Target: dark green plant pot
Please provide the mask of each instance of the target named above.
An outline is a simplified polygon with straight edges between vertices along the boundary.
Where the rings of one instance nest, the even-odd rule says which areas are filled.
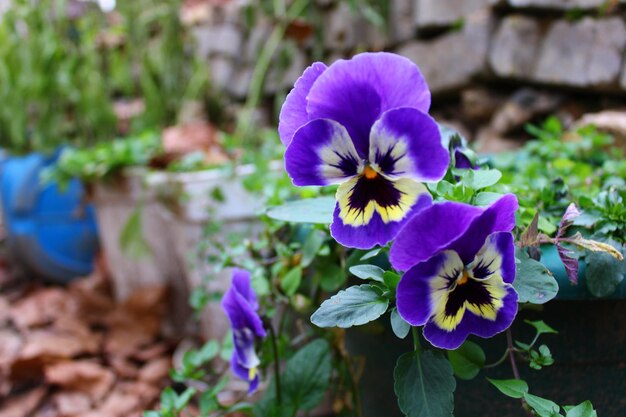
[[[542,261],[553,273],[560,287],[558,298],[546,304],[541,311],[522,310],[512,329],[514,339],[528,343],[534,336],[533,330],[524,320],[543,320],[559,331],[559,335],[543,335],[539,343],[549,345],[556,363],[540,371],[533,370],[526,363],[518,362],[521,375],[529,384],[531,393],[553,400],[562,405],[577,404],[589,398],[602,417],[626,417],[626,325],[626,279],[608,299],[599,299],[592,296],[587,289],[585,277],[586,264],[580,265],[578,286],[571,286],[555,247],[544,247],[542,251]],[[353,357],[366,360],[360,383],[364,417],[403,417],[397,405],[393,387],[393,372],[397,358],[412,349],[410,338],[399,340],[393,333],[388,323],[389,317],[385,314],[380,323],[347,330],[347,346]],[[506,379],[514,378],[509,363],[506,362],[498,367],[483,371],[472,381],[457,381],[454,417],[500,416],[505,417],[527,417],[518,400],[503,397],[485,378]],[[472,338],[485,349],[488,363],[496,361],[506,349],[506,337],[501,334],[489,340]]]

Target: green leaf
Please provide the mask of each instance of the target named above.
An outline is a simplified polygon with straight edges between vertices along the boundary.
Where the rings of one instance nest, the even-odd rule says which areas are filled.
[[[215,340],[211,340],[205,344],[198,352],[198,358],[199,362],[198,365],[202,365],[216,357],[218,355],[220,348],[219,343]]]
[[[311,322],[319,327],[336,327],[347,328],[352,326],[365,324],[376,319],[386,312],[389,302],[387,298],[382,296],[370,285],[365,284],[358,286],[353,286],[341,291],[329,299],[323,302],[320,307],[311,317]]]
[[[334,292],[343,285],[346,279],[346,275],[343,268],[330,260],[323,258],[319,258],[319,262],[316,261],[313,267],[315,275],[318,277],[322,289],[329,292]]]
[[[282,405],[278,406],[275,395],[276,390],[274,377],[265,391],[265,396],[254,407],[254,416],[259,417],[293,417],[298,410],[310,410],[316,407],[323,399],[328,387],[332,369],[330,349],[327,341],[318,338],[302,348],[291,358],[287,362],[284,372],[281,373]]]
[[[161,408],[168,410],[174,410],[177,398],[176,392],[174,391],[172,387],[166,387],[162,392],[160,398]]]
[[[322,339],[317,339],[300,349],[287,363],[281,382],[284,396],[287,401],[296,406],[295,408],[299,410],[310,410],[316,407],[322,400],[328,386],[332,370],[330,348],[329,343]]]
[[[398,399],[398,404],[403,413],[408,417],[452,417],[454,408],[453,395],[456,384],[450,364],[442,355],[427,351],[406,353],[399,358],[394,369],[394,390]]]
[[[302,259],[300,265],[305,268],[309,266],[313,260],[314,260],[326,239],[326,234],[319,230],[314,229],[310,232],[305,241],[302,247]]]
[[[331,223],[336,202],[335,197],[319,197],[315,198],[293,201],[289,202],[279,206],[269,208],[267,212],[268,217],[277,220],[294,223],[304,223],[323,224],[327,225]]]
[[[390,271],[386,271],[383,275],[383,280],[386,285],[390,290],[395,291],[399,282],[401,278],[400,275],[394,272]]]
[[[558,291],[558,284],[548,269],[542,264],[529,257],[524,249],[516,248],[517,266],[516,264],[517,275],[513,285],[519,296],[518,302],[523,303],[528,302],[534,304],[543,304],[553,299],[556,295]]]
[[[177,397],[175,401],[175,409],[179,412],[185,407],[196,393],[196,389],[191,387],[188,387],[183,393],[178,396]]]
[[[372,258],[378,255],[382,249],[383,248],[377,248],[372,250],[371,250],[364,254],[360,259],[362,261]]]
[[[505,395],[512,398],[522,398],[524,394],[528,392],[528,386],[526,382],[522,380],[515,379],[503,380],[498,380],[487,378],[488,381],[493,385],[501,392]]]
[[[161,417],[161,413],[157,411],[144,411],[143,413],[143,417]]]
[[[373,265],[357,265],[349,268],[349,272],[359,278],[364,279],[372,279],[379,282],[384,282],[383,277],[385,271],[381,268],[377,266]]]
[[[280,285],[283,291],[289,296],[291,296],[295,294],[300,285],[302,277],[302,267],[299,266],[292,269],[286,274],[281,278]]]
[[[587,287],[591,294],[597,297],[605,297],[613,294],[624,278],[624,273],[623,266],[626,265],[626,261],[619,261],[607,253],[597,252],[593,252],[586,256],[587,267],[585,273]]]
[[[550,400],[545,399],[525,392],[523,396],[524,399],[531,408],[536,412],[539,417],[553,417],[559,415],[560,408],[557,404]]]
[[[399,314],[396,307],[391,312],[390,318],[392,329],[394,333],[398,338],[403,339],[407,336],[411,328],[410,324],[405,321]]]
[[[580,404],[567,410],[566,417],[596,417],[596,412],[593,408],[593,406],[591,402],[587,400]]]
[[[554,329],[541,320],[535,321],[525,320],[524,322],[535,328],[537,332],[537,335],[553,333],[551,334],[558,334],[558,331]]]
[[[549,235],[551,235],[557,231],[558,227],[543,216],[539,216],[538,221],[538,229],[543,232]]]
[[[460,347],[453,351],[448,351],[448,358],[454,371],[455,375],[461,379],[468,380],[473,379],[480,371],[484,365],[486,357],[482,348],[475,343],[468,340],[461,345]]]
[[[202,394],[199,401],[199,406],[201,415],[204,416],[208,415],[212,412],[218,410],[220,406],[215,395],[207,391]]]
[[[504,195],[500,193],[490,192],[480,192],[475,196],[474,203],[478,206],[486,206],[490,205]]]
[[[126,256],[132,259],[141,259],[152,255],[151,249],[143,235],[141,213],[142,209],[141,205],[135,206],[135,208],[120,233],[119,242],[120,247]]]
[[[502,174],[499,170],[495,169],[482,169],[480,170],[468,170],[463,176],[462,180],[463,184],[472,189],[476,190],[484,188],[491,186],[495,184],[499,181],[502,176]]]

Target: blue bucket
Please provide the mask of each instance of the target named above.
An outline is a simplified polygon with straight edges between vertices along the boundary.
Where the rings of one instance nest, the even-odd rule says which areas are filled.
[[[9,251],[12,256],[11,262],[16,262],[27,271],[48,280],[60,283],[66,283],[78,277],[87,275],[92,272],[95,257],[99,248],[97,226],[93,207],[86,203],[84,186],[77,180],[72,180],[64,190],[60,190],[56,185],[42,183],[40,177],[42,170],[54,163],[58,157],[58,153],[51,157],[33,153],[24,157],[8,157],[1,163],[0,194]]]

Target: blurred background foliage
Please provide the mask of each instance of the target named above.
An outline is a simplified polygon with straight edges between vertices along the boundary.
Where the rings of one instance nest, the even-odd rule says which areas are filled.
[[[121,2],[114,12],[104,13],[93,3],[52,0],[16,0],[3,16],[0,28],[0,95],[0,145],[16,154],[39,150],[48,153],[63,145],[86,146],[113,138],[119,134],[125,135],[175,124],[184,101],[205,98],[209,91],[207,73],[194,56],[192,46],[178,18],[179,0],[170,0]],[[137,113],[129,126],[123,124],[129,113]]]

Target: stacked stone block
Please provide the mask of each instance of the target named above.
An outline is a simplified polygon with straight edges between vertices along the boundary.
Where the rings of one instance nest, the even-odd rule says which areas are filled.
[[[321,13],[322,37],[304,42],[296,42],[291,47],[288,67],[279,70],[273,65],[267,77],[265,91],[268,96],[287,90],[306,66],[321,54],[327,63],[364,51],[390,50],[405,55],[420,66],[434,94],[460,94],[466,87],[484,82],[515,81],[536,85],[626,96],[626,1],[619,0],[608,3],[604,0],[389,0],[388,22],[384,30],[364,18],[363,14],[351,8],[347,1],[320,0],[315,2]],[[244,25],[241,2],[231,1],[207,6],[204,20],[195,24],[193,31],[197,40],[197,50],[207,61],[215,86],[237,100],[245,98],[256,59],[272,30],[272,25],[268,18],[258,18],[252,28]]]

